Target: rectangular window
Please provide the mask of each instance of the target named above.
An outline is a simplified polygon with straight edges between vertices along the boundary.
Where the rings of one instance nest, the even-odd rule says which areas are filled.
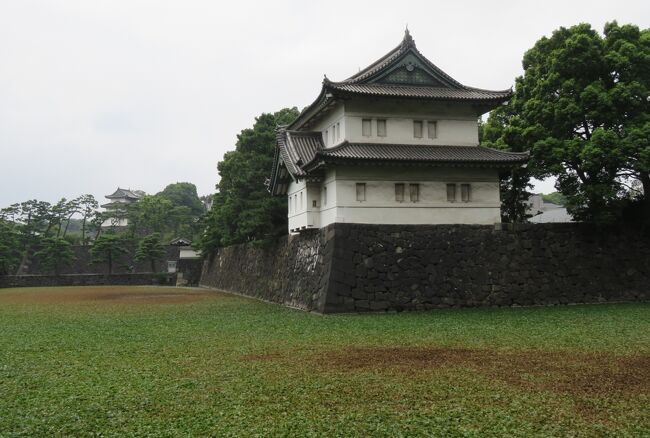
[[[386,126],[386,120],[384,119],[378,119],[377,122],[377,136],[382,137],[386,137],[387,133]]]
[[[402,183],[396,183],[395,186],[395,200],[398,202],[403,202],[404,200],[404,184]]]
[[[365,201],[366,199],[366,184],[364,183],[356,183],[356,197],[357,201]]]
[[[433,139],[437,138],[437,122],[433,121],[428,121],[430,122],[427,122],[428,133],[428,137],[429,139]]]
[[[330,130],[325,130],[324,133],[324,141],[325,145],[328,145],[329,141],[328,137],[329,131]]]
[[[303,193],[301,190],[300,195],[299,199],[300,199],[299,205],[301,212],[303,209]]]
[[[317,202],[316,200],[312,200],[312,206],[313,208],[317,208]]]
[[[327,205],[327,187],[323,187],[323,200],[322,202],[323,206]]]
[[[337,142],[340,138],[340,124],[341,123],[337,122],[336,127],[336,136]]]
[[[292,206],[292,196],[289,196],[288,203],[288,208],[290,215],[293,211]]]
[[[414,121],[413,124],[413,134],[415,138],[422,138],[423,130],[423,122],[421,121]]]
[[[419,184],[415,183],[417,184],[409,184],[410,197],[410,201],[413,202],[418,202],[419,200]]]
[[[456,200],[456,184],[447,184],[447,198],[448,202],[455,202]]]
[[[461,198],[462,202],[468,202],[470,201],[471,193],[471,188],[470,184],[461,184]]]
[[[371,119],[362,119],[362,135],[366,137],[370,137],[371,135]]]

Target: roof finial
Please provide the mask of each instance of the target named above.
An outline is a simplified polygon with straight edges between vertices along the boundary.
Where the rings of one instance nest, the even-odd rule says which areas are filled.
[[[415,42],[411,35],[407,24],[405,29],[404,40],[403,38],[402,44],[406,46],[411,46],[415,47]]]

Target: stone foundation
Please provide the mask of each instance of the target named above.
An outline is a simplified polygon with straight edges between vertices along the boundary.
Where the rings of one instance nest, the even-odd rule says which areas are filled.
[[[66,274],[57,276],[55,275],[24,275],[0,276],[0,288],[21,287],[41,287],[64,286],[86,286],[109,285],[170,285],[172,286],[176,284],[176,274],[171,274],[134,273],[136,274],[114,274],[110,275],[98,274]]]
[[[598,229],[582,224],[529,224],[510,229],[468,225],[395,226],[352,224],[334,224],[322,229],[282,238],[266,246],[240,245],[221,249],[204,265],[200,284],[320,313],[417,310],[453,307],[519,306],[649,300],[650,296],[650,236],[647,232],[620,228]]]

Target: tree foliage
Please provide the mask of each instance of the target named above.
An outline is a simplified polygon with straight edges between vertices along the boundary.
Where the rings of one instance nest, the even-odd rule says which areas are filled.
[[[557,192],[551,192],[553,193],[546,194],[542,194],[542,198],[544,202],[552,203],[557,205],[564,206],[565,206],[566,202],[566,199],[561,193]]]
[[[218,247],[239,243],[265,239],[286,233],[286,216],[287,206],[285,197],[271,197],[265,184],[271,172],[275,148],[275,138],[278,125],[286,125],[295,119],[299,113],[296,107],[283,109],[275,113],[265,113],[256,118],[255,125],[251,128],[242,130],[238,137],[235,150],[226,153],[223,160],[218,165],[220,180],[216,187],[218,192],[214,195],[212,208],[205,218],[205,230],[200,243],[201,249],[206,252],[212,252]]]
[[[481,143],[486,146],[514,152],[522,152],[528,150],[528,146],[523,140],[521,129],[512,123],[516,119],[513,102],[516,97],[511,102],[498,108],[491,112],[487,123],[479,124]],[[530,216],[526,205],[531,195],[532,185],[530,181],[531,177],[530,163],[528,167],[521,167],[513,169],[501,175],[500,182],[501,204],[502,202],[501,215],[503,221],[512,223],[525,222]]]
[[[108,274],[112,274],[113,272],[114,265],[118,257],[128,252],[126,239],[123,235],[119,235],[108,233],[106,233],[99,236],[94,242],[91,248],[91,254],[95,262],[103,262],[107,263],[108,270]]]
[[[204,213],[204,208],[200,198],[198,196],[196,187],[194,184],[187,182],[179,182],[167,185],[164,190],[156,195],[169,201],[173,208],[186,207],[189,211],[190,215],[197,217]]]
[[[69,265],[74,261],[75,257],[70,244],[67,240],[62,237],[50,237],[44,238],[41,243],[41,249],[34,255],[38,257],[42,265],[47,269],[51,271],[56,275],[59,275],[62,268]]]
[[[578,219],[602,223],[616,220],[622,215],[622,205],[634,198],[644,206],[646,214],[650,214],[650,30],[613,22],[605,25],[603,36],[586,24],[556,30],[550,38],[543,37],[525,55],[523,61],[524,75],[516,80],[515,95],[509,104],[493,112],[483,130],[483,136],[490,142],[517,150],[531,150],[532,156],[528,174],[541,177],[556,176],[558,190],[565,196],[568,211]],[[635,189],[633,180],[639,181],[644,190]]]
[[[144,261],[149,261],[150,263],[151,272],[156,272],[156,262],[162,259],[166,253],[165,249],[161,243],[161,237],[159,233],[154,233],[141,239],[135,254],[135,260],[139,262]]]
[[[0,218],[0,275],[7,275],[14,274],[18,268],[22,257],[21,252],[21,243],[20,234],[15,224],[7,221]]]

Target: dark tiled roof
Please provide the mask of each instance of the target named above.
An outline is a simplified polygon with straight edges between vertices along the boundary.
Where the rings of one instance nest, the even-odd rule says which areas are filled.
[[[136,200],[141,198],[145,193],[139,190],[122,189],[118,187],[114,193],[110,195],[104,196],[109,199],[128,198]]]
[[[322,136],[321,132],[305,132],[289,131],[284,127],[280,127],[277,132],[276,137],[276,149],[271,176],[266,183],[272,194],[277,194],[280,186],[286,187],[286,182],[291,179],[291,175],[297,177],[301,177],[307,175],[303,167],[314,159],[318,151],[323,149]]]
[[[528,160],[529,154],[502,151],[480,146],[416,145],[394,144],[378,144],[350,143],[346,142],[341,145],[331,149],[325,149],[318,152],[318,157],[325,161],[340,160],[373,161],[415,162],[449,164],[486,165],[512,165],[524,163]]]
[[[356,143],[345,142],[335,147],[325,149],[320,132],[303,132],[289,131],[281,127],[277,134],[277,147],[271,177],[268,183],[270,191],[274,194],[282,193],[292,176],[298,178],[307,176],[318,168],[329,163],[370,163],[419,164],[435,166],[492,167],[511,167],[527,163],[529,156],[528,152],[520,153],[502,151],[480,146],[423,145]]]
[[[191,240],[183,237],[178,237],[174,239],[168,244],[175,246],[190,246],[192,242]]]
[[[430,68],[439,79],[445,84],[452,87],[464,87],[458,82],[435,65],[422,55],[417,48],[414,40],[407,29],[401,43],[396,47],[381,58],[370,65],[344,81],[344,83],[362,83],[367,81],[386,69],[404,55],[410,52],[415,53],[426,66]]]
[[[371,83],[373,84],[335,83],[330,82],[325,86],[332,89],[355,94],[379,96],[419,98],[447,100],[466,100],[477,101],[481,100],[490,101],[499,101],[510,98],[512,94],[512,90],[496,91],[483,90],[467,87],[461,89],[449,88],[417,86],[385,84]]]
[[[464,85],[454,79],[430,61],[419,52],[412,37],[407,30],[401,43],[384,56],[356,74],[341,82],[334,82],[324,78],[321,92],[315,101],[305,109],[289,127],[291,129],[300,129],[309,125],[310,121],[318,117],[336,102],[341,93],[345,97],[352,95],[362,95],[389,98],[415,98],[431,100],[475,102],[485,104],[476,110],[482,114],[499,103],[508,100],[512,95],[512,89],[496,91],[480,89]],[[419,72],[423,76],[423,80],[399,79],[391,79],[391,75],[401,69],[407,68],[411,67],[410,73]]]
[[[284,129],[279,129],[277,135],[277,145],[282,159],[290,173],[297,176],[301,176],[305,175],[302,166],[312,161],[318,150],[324,148],[321,140],[322,134],[319,132],[306,132],[288,131]]]

